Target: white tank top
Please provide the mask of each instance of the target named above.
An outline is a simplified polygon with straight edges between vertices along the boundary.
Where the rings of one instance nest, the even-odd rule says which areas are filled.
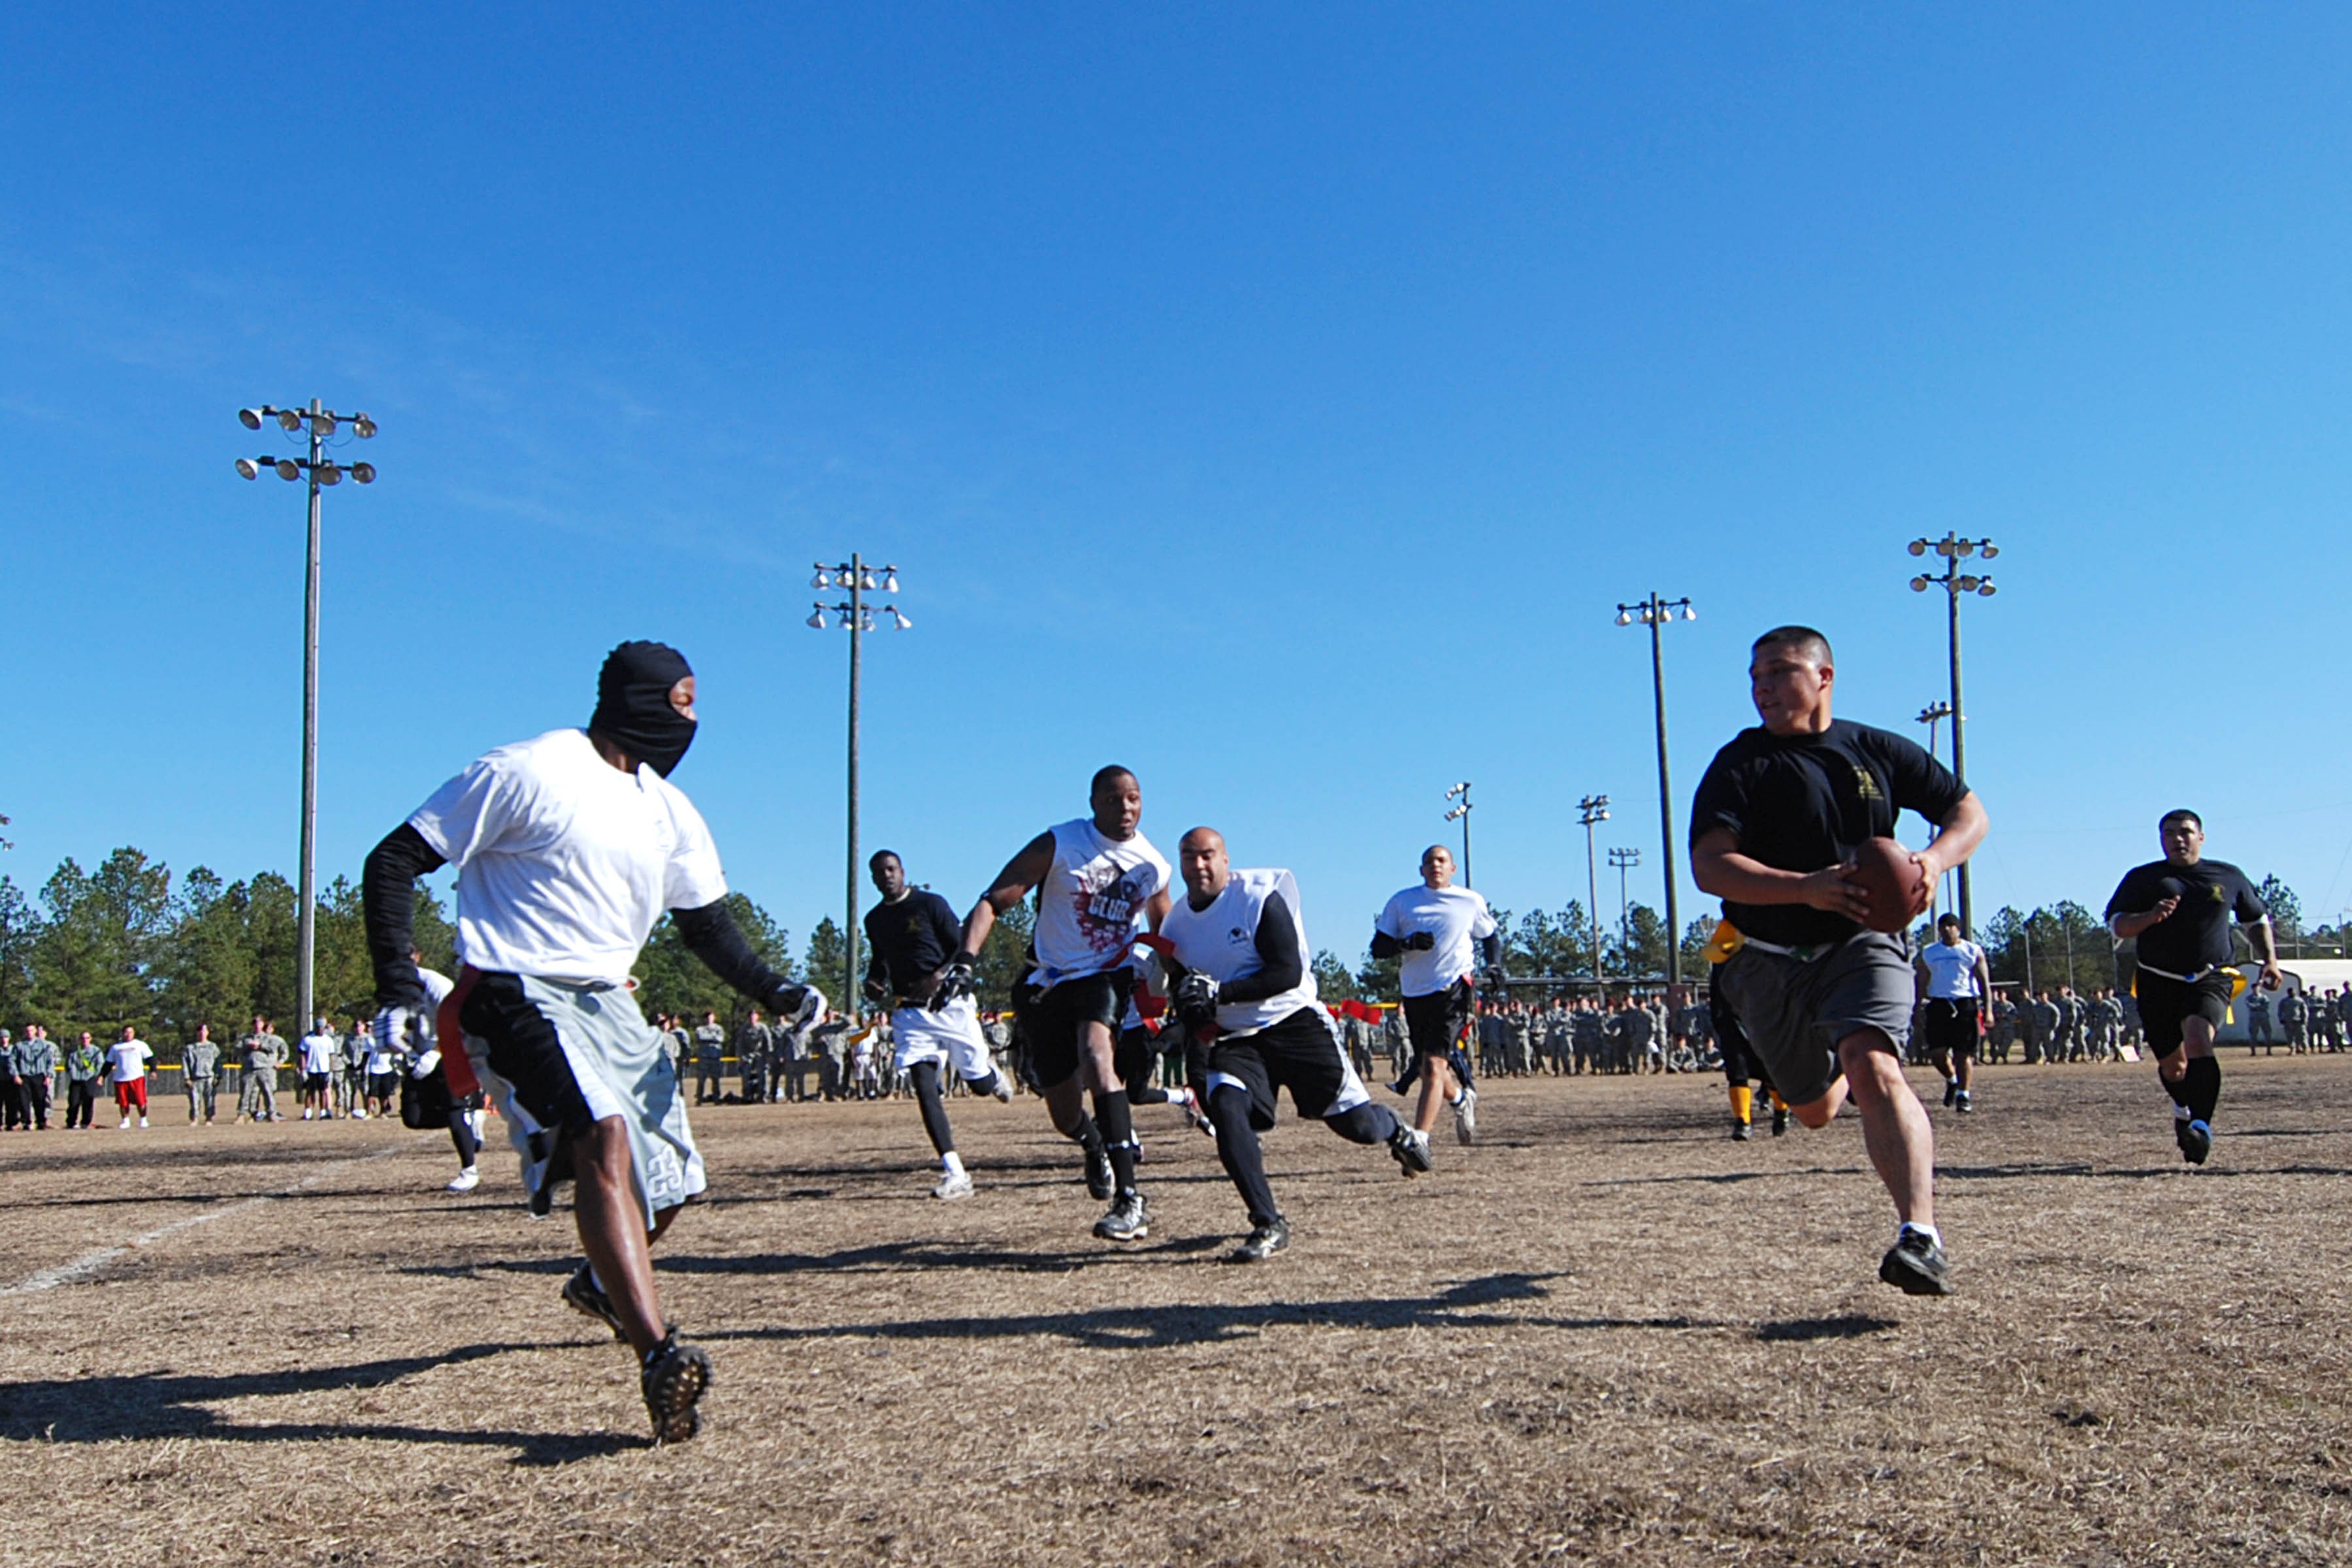
[[[1109,839],[1088,820],[1081,817],[1051,828],[1054,848],[1051,866],[1041,887],[1034,935],[1037,963],[1031,984],[1050,987],[1070,979],[1100,973],[1125,966],[1135,934],[1144,925],[1148,902],[1170,886],[1170,865],[1140,833],[1124,841]]]
[[[1174,946],[1177,962],[1223,984],[1258,973],[1264,965],[1255,942],[1268,897],[1278,891],[1288,910],[1303,967],[1299,984],[1288,990],[1262,1001],[1221,1005],[1216,1011],[1219,1029],[1228,1037],[1256,1033],[1303,1008],[1316,1005],[1318,996],[1295,879],[1288,871],[1276,869],[1234,869],[1224,890],[1205,910],[1193,910],[1188,898],[1178,898],[1162,923],[1160,934]]]

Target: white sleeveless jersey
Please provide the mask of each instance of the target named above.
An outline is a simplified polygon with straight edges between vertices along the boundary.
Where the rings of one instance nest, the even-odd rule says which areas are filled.
[[[1034,935],[1037,963],[1031,984],[1047,987],[1070,980],[1124,967],[1136,933],[1143,927],[1148,902],[1170,886],[1171,866],[1140,833],[1122,842],[1101,835],[1090,819],[1079,818],[1052,827],[1053,862],[1042,884]]]
[[[1965,937],[1956,944],[1932,943],[1922,949],[1920,958],[1929,975],[1927,995],[1935,999],[1965,999],[1977,997],[1979,990],[1975,971],[1984,950]]]
[[[1316,1005],[1318,994],[1295,879],[1286,869],[1234,869],[1224,890],[1204,910],[1195,910],[1188,898],[1178,898],[1162,923],[1160,935],[1173,944],[1177,962],[1223,984],[1258,973],[1264,965],[1255,942],[1268,897],[1278,891],[1286,904],[1304,967],[1298,985],[1262,1001],[1221,1005],[1216,1011],[1219,1028],[1228,1037],[1258,1032],[1303,1008]]]

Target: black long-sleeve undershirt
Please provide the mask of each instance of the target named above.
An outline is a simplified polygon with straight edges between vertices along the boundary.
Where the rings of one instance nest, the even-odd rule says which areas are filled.
[[[1221,1002],[1242,1003],[1259,1001],[1280,994],[1298,985],[1305,975],[1305,960],[1297,943],[1297,924],[1280,893],[1270,893],[1261,908],[1254,944],[1262,964],[1257,972],[1220,985],[1217,997]]]
[[[1491,971],[1501,968],[1503,960],[1502,940],[1498,932],[1475,940],[1481,968]],[[1399,956],[1406,951],[1402,939],[1375,929],[1370,946],[1370,955],[1377,960]]]
[[[425,998],[414,956],[415,880],[446,865],[444,858],[409,823],[403,823],[372,849],[363,865],[362,880],[363,921],[379,1006],[418,1006]]]
[[[724,983],[785,1017],[797,1011],[805,995],[805,988],[793,983],[761,961],[752,950],[722,900],[699,908],[670,911],[685,945]]]

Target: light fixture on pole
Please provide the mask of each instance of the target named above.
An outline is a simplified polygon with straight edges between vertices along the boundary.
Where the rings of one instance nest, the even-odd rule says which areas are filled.
[[[1624,957],[1626,975],[1633,977],[1635,973],[1633,964],[1630,922],[1630,902],[1627,888],[1627,874],[1641,864],[1641,851],[1638,847],[1616,847],[1608,851],[1609,863],[1621,873],[1621,951]]]
[[[913,624],[893,605],[874,605],[865,597],[877,589],[895,595],[898,588],[895,566],[882,566],[880,574],[855,552],[847,563],[830,566],[818,563],[811,584],[819,593],[834,588],[847,593],[847,599],[829,605],[818,600],[805,624],[813,629],[826,630],[828,613],[836,617],[834,624],[850,633],[847,742],[847,805],[845,962],[840,994],[845,1011],[854,1018],[858,1015],[860,922],[857,914],[860,874],[859,846],[861,686],[863,634],[877,629],[877,612],[890,616],[893,629],[910,629]]]
[[[1931,760],[1936,756],[1937,726],[1944,719],[1950,716],[1952,710],[1948,702],[1937,700],[1924,707],[1916,719],[1927,729],[1927,751]],[[1931,829],[1930,841],[1941,831],[1938,826]],[[1931,898],[1930,914],[1935,913],[1934,901]],[[1939,894],[1944,890],[1940,887],[1937,890]]]
[[[1465,889],[1472,888],[1470,858],[1470,814],[1474,806],[1468,795],[1473,784],[1466,780],[1445,790],[1445,799],[1457,803],[1444,813],[1444,821],[1461,821],[1463,842],[1462,869]]]
[[[241,478],[254,481],[265,469],[289,482],[309,475],[304,632],[302,753],[298,906],[297,1000],[300,1027],[307,1034],[314,1024],[317,722],[320,564],[320,489],[337,485],[346,473],[359,485],[373,484],[377,473],[372,462],[354,461],[346,468],[326,456],[326,443],[347,421],[313,398],[307,410],[265,405],[238,410],[239,423],[248,431],[260,431],[266,420],[274,420],[287,435],[308,431],[309,451],[307,460],[267,455],[235,459],[235,468]],[[352,434],[365,440],[376,435],[375,422],[362,412],[347,419]]]
[[[1582,798],[1579,803],[1580,822],[1586,830],[1588,842],[1588,906],[1592,948],[1593,976],[1597,987],[1602,978],[1601,930],[1597,897],[1597,868],[1594,830],[1599,823],[1609,820],[1610,797],[1605,795],[1592,795]]]
[[[1989,563],[2000,552],[1990,539],[1968,539],[1948,532],[1941,540],[1913,539],[1907,548],[1916,559],[1932,552],[1948,563],[1940,575],[1916,574],[1910,581],[1912,590],[1923,594],[1932,585],[1943,587],[1947,594],[1951,732],[1951,771],[1965,783],[1965,710],[1963,703],[1959,606],[1962,595],[1993,595],[1998,590],[1990,575],[1962,572],[1962,563],[1973,557]],[[1973,936],[1971,868],[1964,861],[1958,868],[1958,911],[1964,935]]]
[[[1676,863],[1665,715],[1664,702],[1662,631],[1664,625],[1675,619],[1688,622],[1696,619],[1694,606],[1687,597],[1668,601],[1654,592],[1639,602],[1618,604],[1616,624],[1621,626],[1640,623],[1648,628],[1653,656],[1654,705],[1658,770],[1668,982],[1678,984],[1681,980],[1681,934],[1679,927]]]

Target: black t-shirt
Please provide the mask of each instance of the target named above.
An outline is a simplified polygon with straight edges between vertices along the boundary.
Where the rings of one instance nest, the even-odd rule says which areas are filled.
[[[1699,784],[1692,807],[1691,842],[1722,827],[1735,834],[1738,851],[1775,869],[1810,873],[1838,864],[1871,837],[1893,837],[1897,813],[1906,807],[1938,824],[1969,795],[1968,787],[1916,742],[1888,731],[1840,719],[1820,734],[1780,737],[1759,726],[1743,731],[1719,751]],[[1801,904],[1755,905],[1725,901],[1725,916],[1742,932],[1769,942],[1794,947],[1842,941],[1862,929],[1847,917]]]
[[[895,995],[914,998],[926,997],[930,979],[961,947],[961,929],[948,900],[935,892],[915,889],[898,902],[878,902],[863,918],[871,957],[866,976],[883,980]]]
[[[2184,868],[2162,859],[2135,868],[2125,876],[2106,905],[2105,917],[2147,913],[2166,896],[2178,896],[2181,902],[2169,917],[2142,931],[2137,940],[2137,960],[2154,969],[2185,976],[2231,961],[2234,952],[2228,928],[2232,917],[2243,924],[2265,920],[2267,912],[2252,885],[2239,868],[2225,862],[2204,859]]]

